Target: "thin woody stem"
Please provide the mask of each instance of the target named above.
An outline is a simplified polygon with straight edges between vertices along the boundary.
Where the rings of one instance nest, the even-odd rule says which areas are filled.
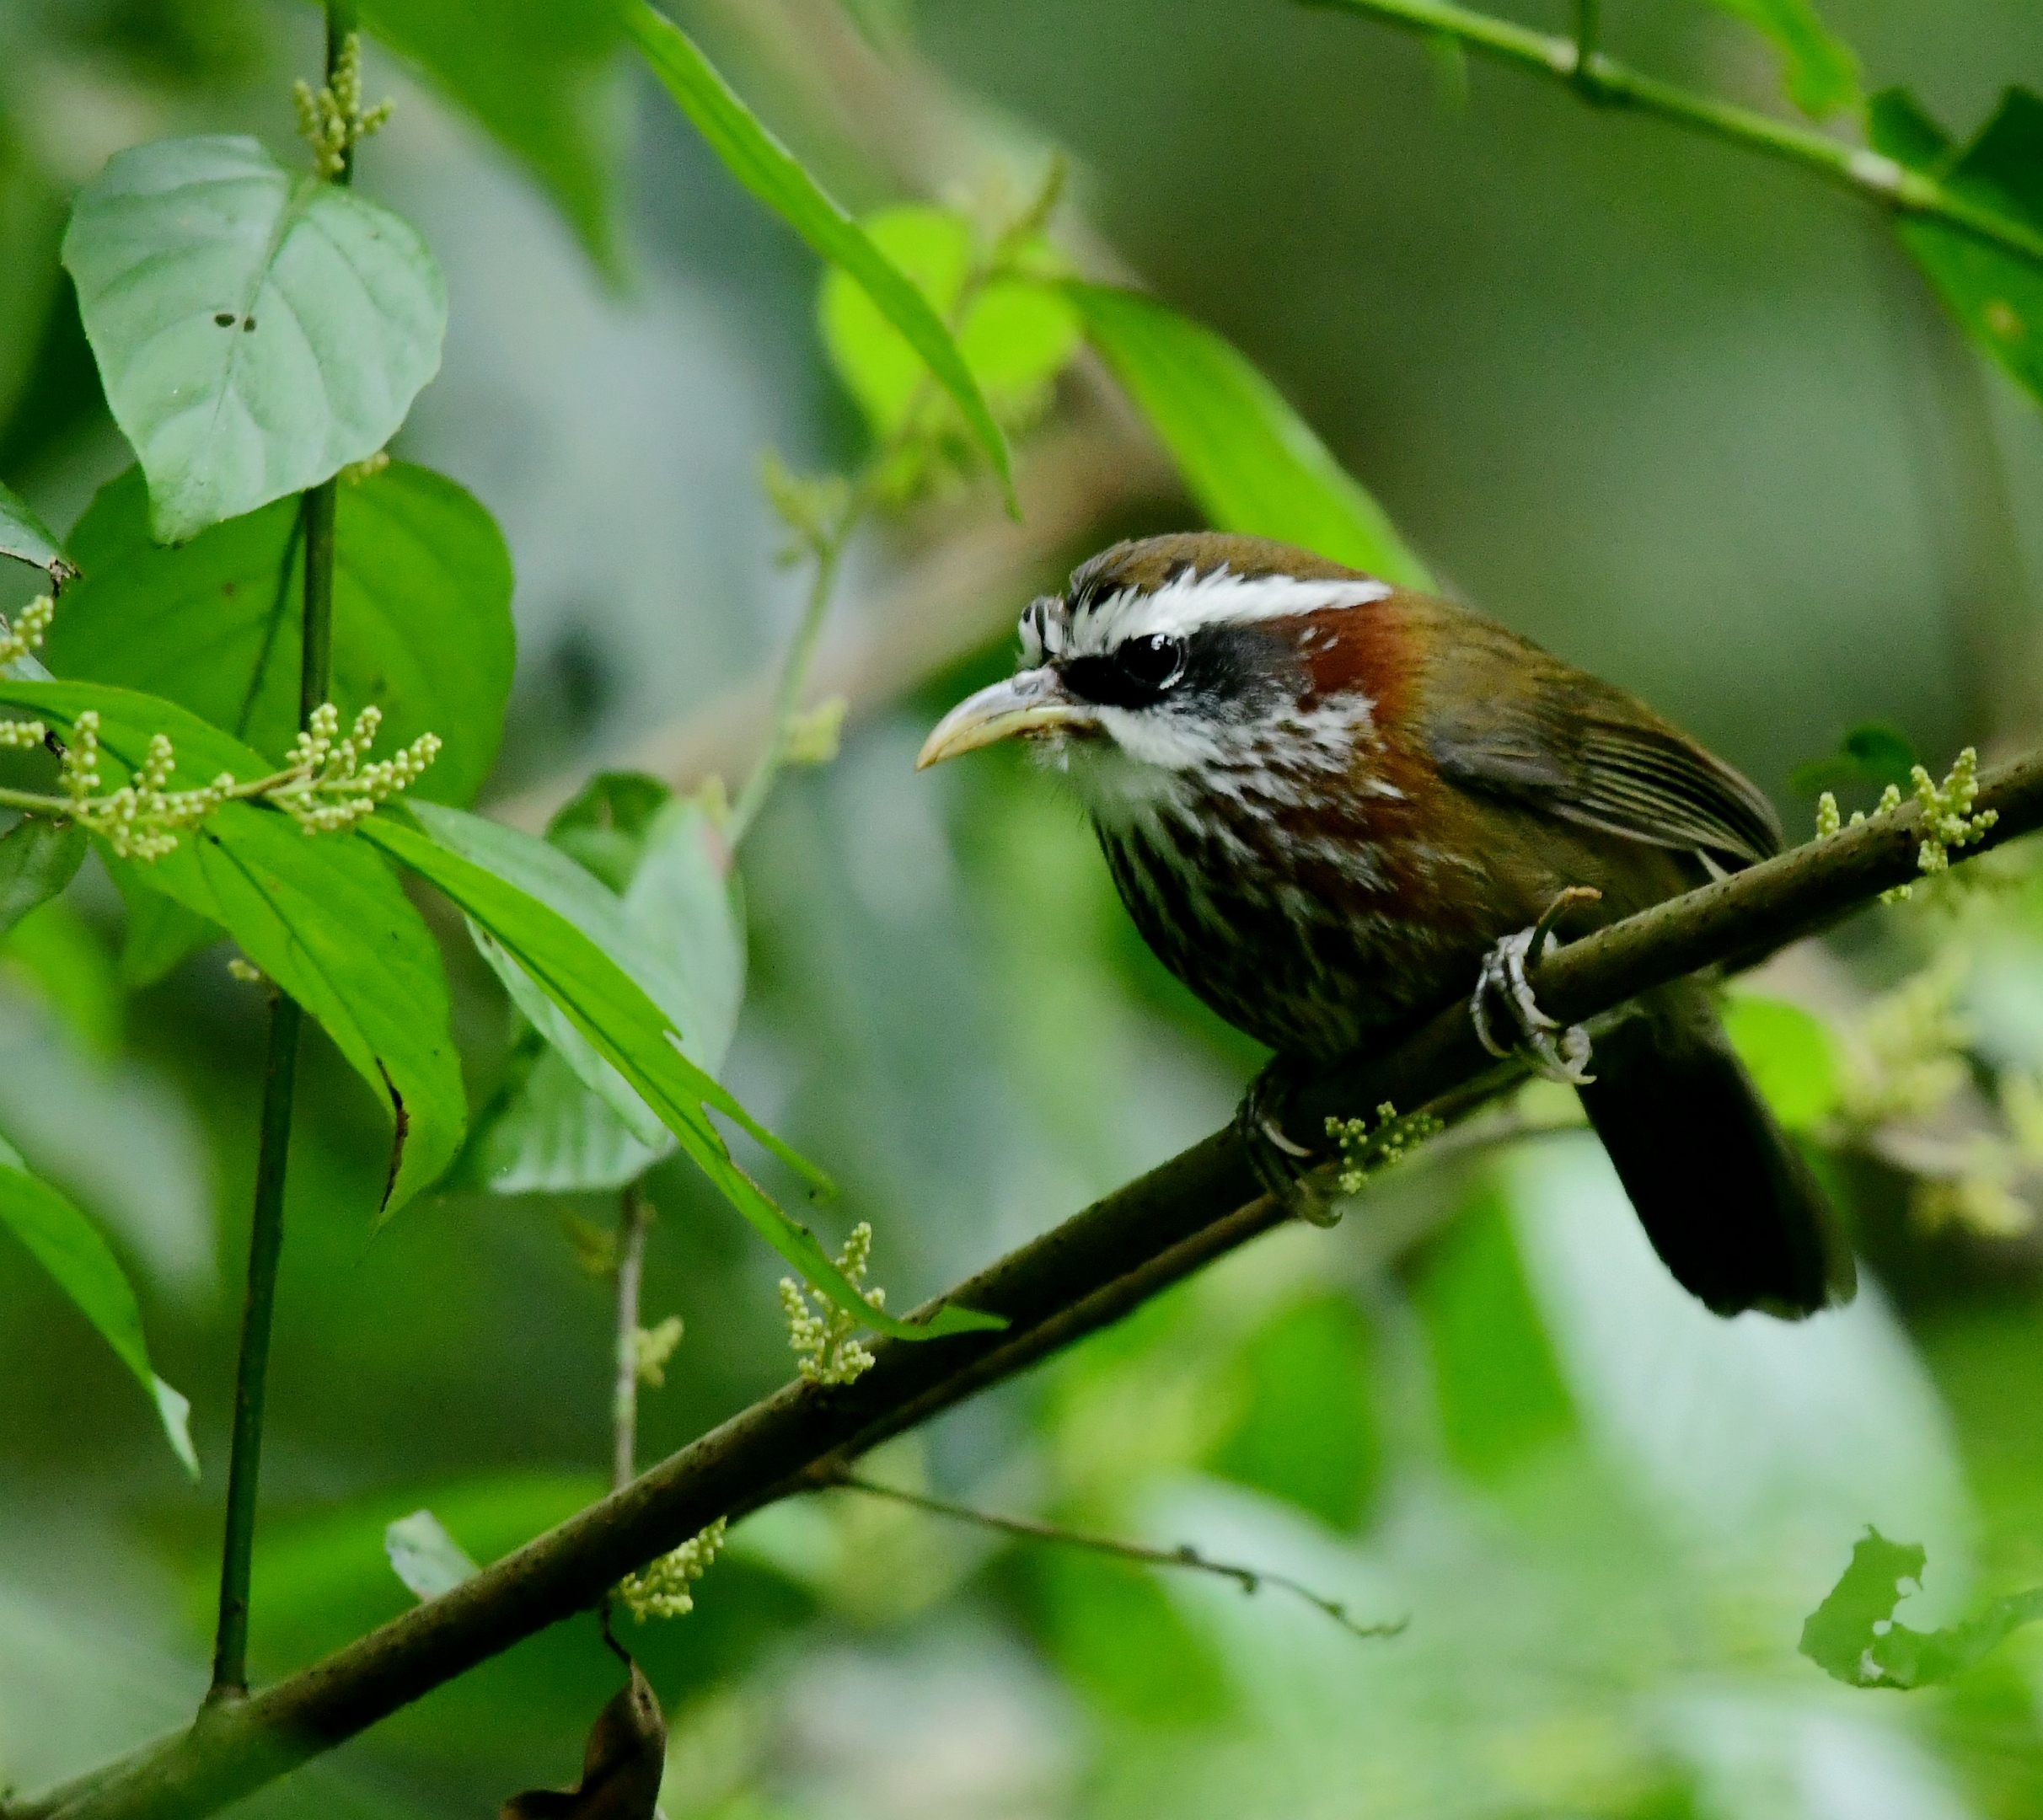
[[[613,1400],[613,1488],[620,1490],[635,1476],[635,1443],[638,1377],[637,1333],[639,1330],[644,1255],[654,1209],[641,1182],[634,1180],[620,1195],[617,1280],[615,1350]]]
[[[1028,1540],[1075,1548],[1145,1566],[1197,1571],[1231,1580],[1252,1595],[1268,1585],[1290,1592],[1359,1637],[1374,1639],[1398,1635],[1408,1625],[1407,1619],[1366,1624],[1354,1618],[1342,1603],[1280,1572],[1213,1560],[1189,1544],[1162,1549],[1078,1531],[1035,1519],[1000,1514],[884,1484],[845,1470],[823,1479],[820,1489],[841,1489],[893,1502],[932,1514]]]
[[[1081,1339],[1287,1218],[1264,1192],[1231,1128],[1216,1132],[996,1262],[921,1312],[952,1301],[1004,1317],[1007,1328],[920,1344],[879,1341],[871,1368],[850,1385],[791,1384],[731,1418],[631,1482],[437,1598],[422,1603],[309,1667],[189,1728],[6,1812],[13,1820],[199,1820],[367,1729],[411,1701],[560,1619],[598,1605],[618,1578],[703,1529],[828,1482],[866,1451]],[[1912,803],[1690,892],[1569,944],[1531,972],[1542,1005],[1567,1022],[1583,1022],[1675,977],[1767,953],[1918,877],[1922,811]],[[1454,1006],[1392,1050],[1320,1076],[1295,1096],[1306,1127],[1386,1100],[1450,1120],[1517,1078],[1483,1054],[1463,1007]],[[1973,807],[1998,815],[1991,832],[1950,856],[1955,865],[2043,827],[2043,751],[1987,775]]]
[[[1465,48],[1526,72],[1564,83],[1601,107],[1627,108],[1781,162],[1793,163],[1890,211],[1941,223],[2034,265],[2043,265],[2043,233],[1954,191],[1941,182],[1868,148],[1638,72],[1592,49],[1583,56],[1574,38],[1548,35],[1443,0],[1301,0],[1301,3],[1352,12],[1393,26],[1456,41]],[[1593,22],[1595,8],[1592,0],[1585,9]]]
[[[284,1200],[303,1010],[291,997],[277,990],[271,999],[244,1305],[238,1362],[213,1663],[206,1705],[214,1709],[246,1698],[249,1591],[276,1276],[281,1260]],[[304,575],[299,720],[303,729],[324,700],[330,677],[336,482],[330,480],[303,497]],[[326,10],[326,73],[331,82],[355,24],[354,0],[329,0]],[[352,173],[350,164],[335,179],[345,185]]]

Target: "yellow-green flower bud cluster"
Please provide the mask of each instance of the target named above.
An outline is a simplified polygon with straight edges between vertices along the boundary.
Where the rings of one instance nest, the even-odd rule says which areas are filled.
[[[236,784],[231,774],[223,773],[209,784],[196,790],[173,791],[166,787],[176,765],[173,742],[161,732],[152,736],[142,764],[128,783],[105,796],[96,795],[102,781],[99,770],[100,717],[96,710],[87,709],[76,717],[71,741],[62,758],[60,779],[72,820],[105,839],[117,857],[151,862],[176,848],[179,832],[204,820],[228,800]]]
[[[338,709],[330,702],[315,709],[307,729],[299,733],[290,759],[293,781],[265,795],[297,820],[308,835],[344,829],[372,813],[378,804],[400,792],[422,775],[442,747],[438,736],[426,732],[389,759],[363,764],[380,725],[381,712],[373,704],[362,709],[347,738],[338,739]]]
[[[46,725],[39,720],[19,721],[0,720],[0,748],[27,749],[42,745],[49,736]]]
[[[40,647],[55,612],[54,597],[46,595],[35,597],[17,614],[11,628],[0,619],[0,670],[4,670]]]
[[[360,35],[351,33],[345,38],[330,82],[316,91],[303,79],[293,85],[298,131],[312,147],[315,174],[330,181],[345,169],[348,152],[384,125],[392,112],[392,103],[387,100],[365,110],[362,101]]]
[[[1950,849],[1976,843],[1998,822],[1997,810],[1974,811],[1979,789],[1977,749],[1969,747],[1960,752],[1941,784],[1934,781],[1922,765],[1913,765],[1911,774],[1914,799],[1922,810],[1922,831],[1917,852],[1917,870],[1930,876],[1949,870]],[[1819,798],[1816,811],[1816,834],[1819,840],[1837,833],[1843,824],[1834,795],[1826,790]],[[1904,800],[1898,785],[1887,784],[1872,813],[1873,819],[1893,813]],[[1914,887],[1905,883],[1881,893],[1881,902],[1891,903],[1911,898]],[[1847,825],[1856,827],[1869,819],[1865,811],[1856,811]]]
[[[1400,1117],[1391,1101],[1380,1103],[1374,1124],[1366,1118],[1342,1119],[1329,1116],[1326,1123],[1327,1135],[1338,1144],[1343,1162],[1335,1183],[1342,1195],[1359,1194],[1370,1175],[1402,1161],[1422,1143],[1444,1128],[1441,1120],[1423,1111]]]
[[[689,1540],[651,1562],[643,1571],[625,1576],[618,1584],[618,1593],[635,1619],[642,1624],[650,1618],[674,1618],[685,1615],[694,1609],[690,1587],[703,1576],[723,1546],[727,1519],[719,1518]]]
[[[855,1314],[818,1295],[812,1309],[808,1295],[792,1278],[782,1278],[778,1289],[790,1329],[790,1346],[798,1356],[798,1374],[807,1382],[830,1386],[851,1384],[874,1363],[873,1354],[854,1336],[859,1325]],[[861,1222],[850,1232],[837,1263],[841,1271],[873,1309],[884,1308],[885,1290],[863,1287],[873,1234],[869,1223]]]

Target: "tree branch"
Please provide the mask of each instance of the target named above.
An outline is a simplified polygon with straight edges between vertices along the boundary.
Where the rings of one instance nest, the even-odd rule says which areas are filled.
[[[2034,265],[2043,266],[2043,234],[2003,213],[1980,206],[1939,182],[1877,152],[1645,75],[1593,50],[1583,57],[1574,39],[1542,34],[1442,0],[1300,0],[1303,4],[1353,12],[1399,28],[1450,40],[1492,59],[1563,83],[1599,107],[1632,109],[1778,160],[1794,163],[1889,211],[1941,223]],[[1594,8],[1577,17],[1593,30]]]
[[[1006,1330],[923,1343],[877,1342],[874,1367],[849,1387],[791,1384],[726,1421],[624,1488],[433,1599],[281,1683],[14,1812],[11,1820],[177,1820],[212,1813],[536,1631],[598,1603],[617,1578],[707,1526],[829,1482],[863,1451],[1068,1345],[1284,1218],[1264,1196],[1231,1129],[1215,1133],[957,1287],[947,1298],[1006,1317]],[[1540,966],[1533,978],[1543,1006],[1567,1021],[1584,1021],[1687,972],[1751,959],[1825,925],[1892,886],[1916,879],[1919,810],[1912,804],[1673,900],[1570,945]],[[1328,1072],[1298,1100],[1309,1123],[1391,1102],[1457,1118],[1517,1078],[1514,1065],[1493,1063],[1456,1004],[1386,1055]],[[1999,820],[1958,862],[2043,825],[2043,752],[1992,773],[1976,801]]]

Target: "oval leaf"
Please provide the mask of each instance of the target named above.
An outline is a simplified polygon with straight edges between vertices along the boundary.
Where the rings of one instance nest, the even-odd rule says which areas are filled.
[[[1431,578],[1373,499],[1344,469],[1263,374],[1225,340],[1148,297],[1124,290],[1075,283],[1064,287],[1079,308],[1089,337],[1172,458],[1194,499],[1215,528],[1281,540],[1400,585],[1430,588]]]
[[[167,141],[121,151],[79,195],[62,249],[111,411],[147,474],[155,536],[170,543],[321,482],[385,446],[438,366],[447,313],[442,279],[425,244],[405,222],[346,190],[285,170],[252,138],[222,136]]]
[[[154,1374],[150,1363],[138,1305],[131,1284],[103,1237],[79,1210],[55,1189],[28,1173],[18,1153],[0,1139],[0,1223],[12,1231],[94,1326],[150,1396],[173,1451],[195,1482],[199,1475],[198,1463],[189,1433],[189,1400]]]
[[[383,711],[376,752],[384,756],[431,730],[446,744],[416,789],[430,800],[468,802],[481,787],[497,748],[515,661],[511,559],[491,514],[455,483],[421,468],[394,463],[337,492],[330,693],[346,727],[371,702]],[[150,539],[143,475],[133,468],[103,488],[72,533],[88,573],[63,596],[44,648],[59,675],[145,690],[169,699],[273,759],[287,753],[298,731],[303,618],[303,549],[297,500],[280,501],[167,549]]]
[[[396,1130],[383,1208],[387,1216],[437,1178],[458,1149],[465,1124],[465,1095],[452,1037],[448,988],[433,939],[387,866],[353,830],[308,838],[282,811],[238,801],[225,805],[163,859],[129,868],[127,876],[229,932],[251,961],[321,1024],[350,1063],[392,1111]],[[268,770],[260,757],[168,701],[99,684],[7,682],[0,681],[0,704],[20,708],[68,731],[83,709],[99,710],[103,787],[117,789],[139,765],[155,732],[173,740],[177,762],[171,788],[192,788],[226,771],[247,780]]]
[[[0,484],[0,554],[46,570],[57,586],[75,577],[78,570],[66,555],[60,543],[23,500],[3,484]]]
[[[627,10],[627,29],[652,69],[723,163],[753,195],[780,215],[818,254],[855,280],[886,318],[904,335],[957,404],[999,478],[1016,516],[1008,446],[957,343],[925,298],[782,144],[760,123],[685,34],[642,0]]]
[[[541,841],[437,805],[420,804],[414,828],[392,815],[378,815],[362,826],[362,833],[435,886],[493,937],[675,1135],[681,1147],[770,1245],[821,1293],[877,1330],[902,1338],[920,1339],[1004,1325],[998,1318],[946,1306],[926,1325],[913,1325],[871,1308],[824,1252],[810,1230],[791,1218],[732,1160],[704,1107],[713,1105],[788,1163],[815,1178],[813,1169],[758,1124],[722,1086],[684,1057],[673,1025],[609,950],[635,954],[637,938],[622,921],[621,907],[592,877]]]

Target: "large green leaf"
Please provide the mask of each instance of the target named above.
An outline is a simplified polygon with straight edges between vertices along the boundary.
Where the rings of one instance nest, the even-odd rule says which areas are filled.
[[[1013,502],[1011,458],[1005,441],[959,347],[927,300],[782,144],[762,125],[689,37],[642,0],[633,0],[627,14],[628,30],[657,76],[732,174],[792,228],[820,256],[848,273],[909,343],[957,404]]]
[[[496,750],[515,661],[510,558],[491,515],[456,483],[421,468],[397,463],[338,490],[330,693],[346,726],[371,702],[384,714],[376,750],[384,755],[432,730],[445,744],[417,790],[431,800],[468,802],[482,785]],[[165,696],[274,759],[288,752],[298,731],[303,570],[299,506],[290,500],[207,530],[186,544],[164,549],[150,539],[143,476],[133,468],[103,488],[72,534],[87,575],[65,593],[45,645],[51,666],[62,677],[115,683]]]
[[[362,16],[369,30],[419,67],[433,83],[469,112],[542,185],[600,267],[614,276],[618,266],[612,204],[624,113],[613,93],[615,55],[623,45],[623,0],[363,0]]]
[[[170,1445],[192,1479],[198,1479],[198,1464],[189,1432],[189,1401],[153,1372],[134,1291],[103,1237],[80,1211],[60,1193],[30,1174],[13,1148],[0,1138],[0,1223],[13,1233],[96,1328],[150,1396]]]
[[[433,939],[386,865],[354,831],[308,837],[281,811],[249,803],[229,803],[182,838],[176,850],[128,875],[229,932],[251,961],[320,1022],[352,1067],[392,1110],[396,1131],[383,1211],[393,1212],[438,1176],[458,1148],[465,1122],[465,1096],[450,1028],[448,989]],[[266,774],[264,759],[171,702],[100,684],[0,682],[0,704],[21,709],[69,733],[83,709],[99,711],[103,787],[115,789],[141,764],[151,736],[160,731],[174,741],[178,762],[172,788],[192,788],[228,771],[245,781]]]
[[[1173,458],[1195,500],[1217,528],[1279,539],[1399,584],[1429,587],[1429,574],[1370,495],[1348,474],[1265,377],[1225,340],[1147,296],[1115,288],[1075,283],[1065,286],[1084,319],[1088,335]]]
[[[88,843],[85,836],[74,824],[29,816],[0,838],[0,934],[4,934],[31,911],[62,891],[79,868]]]
[[[1720,9],[1744,19],[1765,35],[1781,54],[1787,90],[1798,108],[1813,118],[1824,119],[1840,113],[1857,110],[1861,104],[1858,58],[1849,46],[1828,29],[1810,0],[1711,0]]]
[[[971,223],[954,211],[919,204],[880,211],[861,223],[875,244],[920,290],[941,318],[957,322],[957,345],[998,420],[1011,428],[1032,420],[1047,400],[1051,383],[1076,351],[1082,336],[1075,310],[1055,284],[1007,275],[984,284],[957,316],[975,253]],[[928,372],[920,355],[842,267],[827,271],[819,298],[819,315],[825,349],[880,438],[900,432]],[[945,428],[945,417],[955,420],[946,399],[931,398],[936,410],[919,415],[918,430]],[[1046,249],[1038,250],[1038,263],[1048,263]]]
[[[320,482],[384,447],[439,364],[447,308],[441,275],[422,239],[403,220],[348,190],[285,170],[253,138],[217,136],[163,142],[120,152],[79,195],[62,249],[112,413],[147,474],[155,536],[171,543]]]
[[[705,1107],[721,1111],[786,1162],[816,1180],[814,1170],[757,1123],[721,1085],[685,1056],[675,1026],[636,975],[657,978],[662,970],[624,917],[621,903],[587,872],[544,842],[442,806],[420,803],[415,827],[388,814],[363,823],[364,833],[442,891],[496,942],[562,1014],[576,1035],[619,1073],[679,1142],[680,1147],[778,1252],[820,1291],[877,1330],[904,1338],[923,1338],[1001,1325],[994,1318],[947,1306],[928,1325],[913,1325],[871,1308],[806,1228],[792,1219],[732,1161]]]
[[[662,971],[642,982],[682,1033],[684,1052],[708,1074],[718,1073],[737,1025],[744,988],[745,951],[742,897],[724,839],[699,803],[671,796],[655,779],[614,773],[599,778],[555,819],[547,839],[622,894],[624,915]],[[549,1039],[479,1123],[464,1170],[499,1193],[593,1191],[621,1186],[672,1152],[675,1141],[611,1067],[583,1044],[548,1000],[532,1006]],[[522,1005],[531,1003],[530,982],[497,945],[478,931],[478,945]],[[649,789],[668,800],[652,816],[640,818]]]
[[[118,888],[125,909],[125,931],[118,966],[119,982],[128,991],[138,991],[159,981],[192,954],[221,939],[223,932],[213,923],[156,890],[146,879],[147,867],[102,854],[102,861]]]
[[[2033,231],[2043,229],[2043,99],[2024,89],[2013,88],[1973,142],[1961,153],[1910,96],[1896,89],[1876,96],[1869,110],[1869,129],[1875,147],[1907,166],[1938,177],[1952,190]],[[2043,402],[2043,268],[1953,228],[1920,220],[1904,220],[1899,236],[1972,340],[1994,358],[2035,398]]]
[[[67,558],[60,543],[23,500],[3,484],[0,484],[0,554],[46,570],[59,583],[76,575],[76,568]]]

